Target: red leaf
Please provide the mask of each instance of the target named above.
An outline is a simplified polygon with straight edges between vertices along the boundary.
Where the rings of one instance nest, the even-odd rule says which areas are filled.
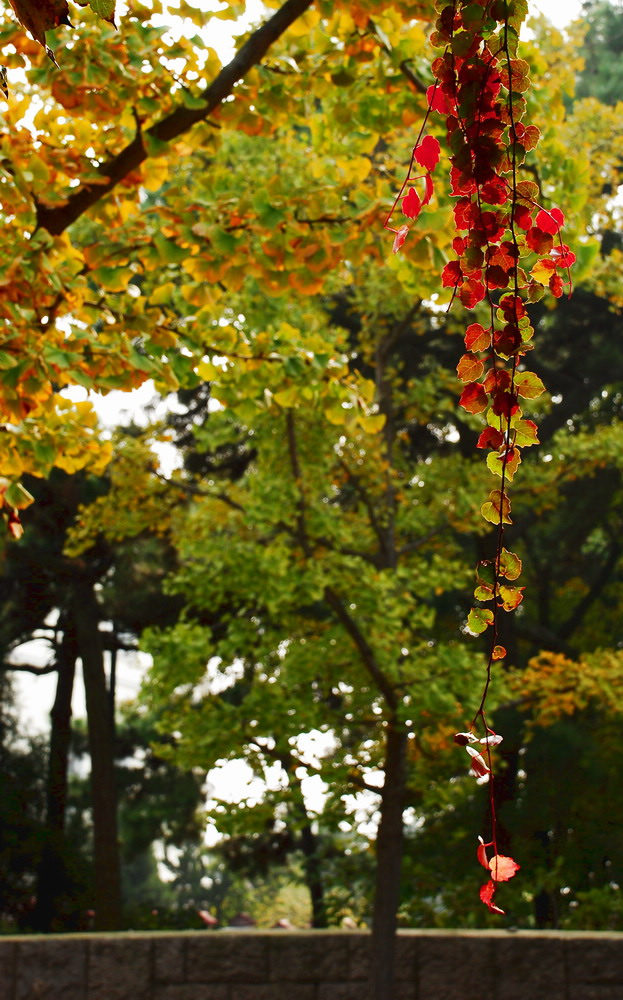
[[[425,182],[426,190],[422,205],[425,205],[429,203],[431,199],[434,192],[434,187],[432,178],[428,172],[425,176]]]
[[[416,161],[428,171],[433,171],[439,161],[440,153],[440,146],[438,140],[432,136],[426,135],[414,150],[414,154]]]
[[[471,758],[471,763],[470,772],[478,778],[484,778],[489,776],[491,772],[484,759],[480,753],[469,746],[464,747]]]
[[[402,205],[402,212],[407,217],[414,220],[418,217],[422,207],[421,201],[414,188],[409,188],[407,195],[403,198]]]
[[[497,416],[510,417],[519,410],[516,394],[505,391],[498,391],[493,395],[492,410]]]
[[[485,844],[481,837],[478,837],[479,845],[477,849],[477,858],[481,865],[489,872],[489,863],[486,852],[486,847],[492,846],[492,842]]]
[[[537,214],[536,221],[536,226],[544,232],[554,235],[558,233],[564,223],[564,216],[560,209],[553,207],[550,211],[542,210]]]
[[[514,223],[520,228],[526,231],[531,228],[532,222],[530,209],[525,206],[519,205],[515,207],[514,218]]]
[[[496,882],[508,881],[514,876],[521,866],[510,857],[499,855],[495,855],[489,862],[489,867],[491,871],[491,877]]]
[[[505,439],[503,433],[495,428],[488,426],[480,435],[477,442],[477,448],[486,448],[499,449],[503,444]]]
[[[469,309],[473,308],[476,304],[484,299],[485,295],[485,286],[481,281],[470,279],[464,282],[459,291],[459,296],[460,300],[465,307]]]
[[[446,115],[451,113],[452,109],[451,105],[446,95],[438,85],[432,85],[428,87],[426,94],[428,105],[431,110],[436,111],[442,114]]]
[[[488,396],[482,384],[477,382],[473,382],[465,387],[459,399],[459,405],[468,412],[473,413],[478,413],[484,411],[488,404]]]
[[[447,263],[443,269],[441,277],[443,287],[450,287],[454,288],[460,281],[462,277],[462,274],[459,262],[455,260]]]
[[[464,382],[473,382],[480,378],[484,369],[484,362],[471,352],[462,356],[457,366],[457,374],[459,379]]]
[[[492,660],[495,661],[499,660],[504,659],[506,655],[506,648],[500,645],[496,645],[493,649],[492,654]]]
[[[468,326],[465,335],[465,345],[467,350],[472,351],[483,351],[491,346],[491,334],[489,330],[485,330],[481,324],[477,323],[473,323]]]
[[[479,893],[480,899],[488,908],[493,913],[503,915],[505,912],[494,904],[495,891],[496,887],[494,881],[489,881],[487,884],[482,886]]]
[[[396,233],[392,248],[394,253],[397,253],[404,243],[409,231],[409,227],[406,225],[402,225]]]
[[[531,227],[526,234],[526,242],[529,248],[540,254],[549,253],[553,245],[553,239],[551,234],[546,233],[537,227]]]
[[[453,740],[457,745],[464,747],[471,743],[476,742],[476,739],[471,732],[467,732],[463,733],[458,733],[454,735]]]

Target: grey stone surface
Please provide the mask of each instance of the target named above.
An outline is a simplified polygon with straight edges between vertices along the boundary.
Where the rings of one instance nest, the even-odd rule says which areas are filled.
[[[156,983],[184,983],[186,978],[185,959],[185,937],[178,935],[154,937],[152,944],[153,951],[154,977]]]
[[[348,935],[316,933],[312,933],[303,935],[290,934],[270,937],[269,946],[270,980],[290,980],[294,982],[340,981],[348,978],[349,960],[349,944]]]
[[[430,935],[418,942],[418,973],[417,980],[420,997],[424,1000],[435,998],[446,1000],[463,1000],[467,996],[494,997],[495,977],[492,943],[485,937],[437,937]]]
[[[268,981],[268,941],[266,936],[258,935],[253,932],[242,932],[206,934],[202,936],[190,936],[186,942],[187,982],[262,983]]]
[[[224,984],[194,984],[176,984],[156,985],[153,994],[153,1000],[229,1000],[229,987]]]
[[[151,984],[151,942],[148,936],[127,936],[96,938],[89,942],[87,1000],[150,1000]]]
[[[82,1000],[85,991],[86,979],[86,948],[84,943],[68,937],[62,940],[56,939],[33,939],[20,942],[17,947],[15,1000]]]
[[[518,934],[512,938],[496,941],[493,950],[493,959],[496,969],[497,995],[504,1000],[542,1000],[564,998],[566,993],[566,974],[564,956],[564,942],[562,936],[554,935],[538,939],[533,936],[527,937]]]
[[[232,985],[231,990],[230,1000],[316,1000],[316,987],[312,984],[298,984],[290,982],[274,982],[269,984],[255,985]]]
[[[623,999],[623,937],[597,940],[582,938],[570,938],[564,942],[569,982],[573,983],[582,982],[593,982],[597,984],[610,984],[615,983],[621,986],[620,995]]]
[[[371,942],[368,934],[355,932],[191,932],[176,934],[82,934],[66,936],[0,938],[0,1000],[367,1000]],[[423,930],[400,933],[397,942],[397,977],[393,1000],[462,1000],[485,997],[489,1000],[623,1000],[623,935],[607,933],[436,931]]]
[[[13,988],[15,980],[17,945],[11,942],[0,948],[0,997],[13,1000]]]

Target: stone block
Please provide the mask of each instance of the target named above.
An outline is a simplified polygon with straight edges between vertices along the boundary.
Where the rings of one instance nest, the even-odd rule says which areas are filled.
[[[268,981],[268,942],[266,936],[256,936],[254,932],[241,931],[232,933],[222,932],[207,933],[202,937],[193,936],[186,941],[187,982],[207,983],[260,983]]]
[[[321,932],[308,933],[270,937],[269,945],[270,965],[270,979],[275,981],[280,980],[289,980],[297,982],[343,981],[348,978],[349,964],[349,940],[346,934],[325,934]]]
[[[623,997],[623,938],[589,939],[569,936],[564,942],[569,982],[570,984],[586,982],[601,984],[616,984],[620,986],[620,996]]]
[[[368,1000],[368,983],[360,982],[322,983],[318,984],[317,1000]],[[396,982],[392,996],[392,1000],[417,1000],[415,981],[407,982]]]
[[[156,936],[153,941],[154,978],[156,983],[185,983],[185,938],[181,936]]]
[[[274,982],[269,984],[237,984],[231,986],[230,1000],[316,1000],[316,987],[312,984],[294,984],[290,982]]]
[[[17,952],[17,944],[5,940],[0,948],[0,997],[7,998],[7,1000],[12,1000],[14,994],[13,989],[15,981],[16,962]]]
[[[15,1000],[81,1000],[85,997],[86,977],[86,945],[84,940],[49,938],[20,942],[17,947]]]
[[[170,984],[156,985],[154,989],[153,1000],[229,1000],[229,987],[224,984],[194,984]]]
[[[418,937],[413,934],[399,934],[396,941],[395,964],[395,975],[396,981],[415,982],[418,951]],[[368,981],[370,972],[371,950],[371,936],[354,935],[348,939],[349,963],[349,971],[348,980],[353,981]]]
[[[564,998],[566,979],[563,938],[558,936],[534,938],[519,935],[495,941],[493,948],[498,994],[504,1000],[538,1000]]]
[[[467,996],[494,996],[495,974],[491,941],[478,936],[465,936],[437,937],[430,935],[419,940],[417,971],[417,979],[420,997],[424,1000],[435,997],[445,1000],[463,1000]],[[510,1000],[503,991],[498,994],[506,1000]]]
[[[151,942],[147,936],[133,938],[125,935],[95,939],[89,941],[87,1000],[150,1000],[151,984]]]

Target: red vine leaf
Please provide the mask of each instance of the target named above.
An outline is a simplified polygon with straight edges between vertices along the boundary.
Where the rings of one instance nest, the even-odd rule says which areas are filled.
[[[489,862],[489,867],[491,871],[491,877],[496,882],[508,881],[514,876],[521,866],[509,857],[501,855],[494,855]]]
[[[467,627],[470,632],[475,635],[481,634],[493,623],[494,617],[493,611],[485,608],[478,607],[470,610],[467,620]]]
[[[536,217],[536,226],[544,232],[556,235],[560,230],[564,224],[564,216],[561,210],[557,208],[553,208],[549,211],[543,210],[539,211]]]
[[[434,170],[440,158],[440,145],[437,139],[427,134],[415,148],[414,153],[416,161],[428,171]]]
[[[511,503],[508,497],[499,490],[492,490],[489,495],[489,500],[481,506],[481,513],[484,519],[496,525],[500,523],[508,524],[512,523],[510,516],[511,507]]]
[[[409,190],[402,202],[402,211],[405,216],[411,219],[416,220],[422,208],[422,203],[414,188],[409,188]]]
[[[409,228],[407,225],[403,225],[396,231],[392,249],[394,253],[397,253],[404,243],[409,232]]]
[[[464,382],[475,382],[482,374],[484,370],[484,362],[475,355],[471,353],[467,353],[462,356],[457,366],[457,373],[460,380]]]
[[[515,387],[518,395],[522,397],[532,399],[537,398],[545,392],[545,387],[541,379],[534,372],[527,371],[517,373],[515,380]]]
[[[472,747],[468,745],[465,748],[471,759],[470,772],[479,779],[488,779],[491,773],[489,768],[481,754]]]
[[[481,887],[479,894],[480,899],[488,908],[491,912],[500,915],[504,915],[504,911],[494,904],[496,886],[494,882],[491,880]]]
[[[477,382],[473,382],[466,386],[462,393],[458,404],[469,413],[478,413],[484,411],[487,407],[489,401],[487,392],[482,384]]]
[[[465,335],[465,345],[468,351],[474,351],[478,352],[486,350],[491,346],[491,334],[490,330],[485,330],[480,323],[473,323],[468,326]]]
[[[516,554],[502,547],[499,558],[498,569],[499,575],[511,581],[519,578],[522,568],[522,561]]]

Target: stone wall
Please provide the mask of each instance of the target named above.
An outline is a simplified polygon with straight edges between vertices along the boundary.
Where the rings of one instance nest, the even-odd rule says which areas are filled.
[[[208,931],[199,933],[93,934],[65,936],[0,938],[0,1000],[363,1000],[368,969],[368,935],[356,932]],[[601,933],[469,932],[403,931],[398,939],[398,978],[394,1000],[623,1000],[623,935]]]

